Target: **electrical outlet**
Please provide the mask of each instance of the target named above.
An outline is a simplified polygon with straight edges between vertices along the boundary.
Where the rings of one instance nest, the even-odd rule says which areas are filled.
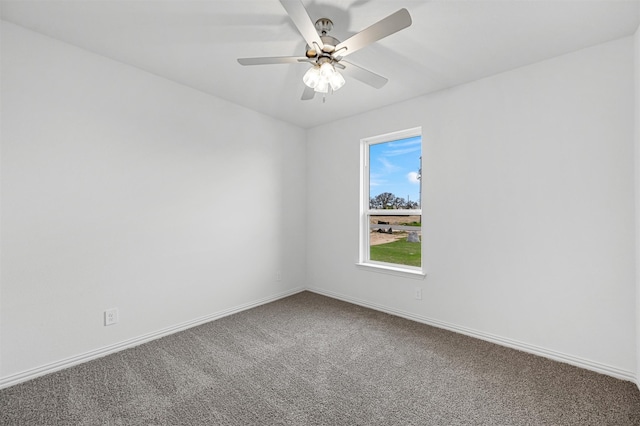
[[[416,300],[422,300],[422,288],[420,287],[416,287],[415,290],[414,295]]]
[[[116,308],[111,308],[113,309],[109,309],[104,312],[104,325],[107,326],[112,325],[117,323],[119,318],[118,309]]]

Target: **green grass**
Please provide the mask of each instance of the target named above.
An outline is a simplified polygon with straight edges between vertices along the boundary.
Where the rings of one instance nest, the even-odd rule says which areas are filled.
[[[373,246],[370,247],[370,260],[419,267],[421,266],[421,243],[415,243],[407,242],[405,238],[397,241]]]
[[[417,226],[417,227],[421,226],[421,223],[419,222],[417,222],[413,221],[415,222],[400,223],[400,225],[407,226]]]

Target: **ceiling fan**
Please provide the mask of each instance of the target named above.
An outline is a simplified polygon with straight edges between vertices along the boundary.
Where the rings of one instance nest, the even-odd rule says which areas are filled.
[[[363,82],[368,85],[378,89],[384,86],[388,80],[384,77],[342,59],[343,58],[381,39],[397,32],[411,25],[412,21],[408,11],[403,8],[354,35],[342,42],[327,34],[333,28],[333,22],[327,18],[320,18],[314,24],[304,6],[300,0],[280,0],[280,2],[303,37],[307,44],[304,57],[271,57],[241,58],[237,61],[242,65],[254,65],[300,63],[308,63],[313,65],[305,74],[303,78],[305,88],[301,100],[307,100],[312,99],[316,93],[326,93],[337,90],[345,84],[345,79],[337,69],[341,70],[347,75]]]

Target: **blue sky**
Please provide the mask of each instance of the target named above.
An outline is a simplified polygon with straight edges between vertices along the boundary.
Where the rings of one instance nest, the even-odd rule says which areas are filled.
[[[417,177],[420,166],[421,148],[421,136],[417,136],[392,142],[370,145],[369,157],[370,177],[370,196],[374,197],[382,192],[390,192],[397,196],[414,201],[419,201],[420,184]]]

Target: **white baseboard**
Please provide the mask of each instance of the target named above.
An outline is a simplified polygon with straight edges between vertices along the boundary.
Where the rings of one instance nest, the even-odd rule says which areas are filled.
[[[637,379],[635,373],[608,365],[530,344],[453,324],[399,310],[363,300],[316,288],[307,288],[308,291],[361,306],[429,325],[439,328],[444,329],[497,344],[557,361],[562,362],[599,373],[635,383],[640,387],[640,379]]]
[[[243,311],[268,303],[287,297],[305,290],[302,286],[291,290],[214,313],[188,321],[153,332],[100,348],[25,371],[0,378],[0,389],[5,388],[23,382],[101,357],[132,347],[208,322]]]
[[[211,314],[114,344],[18,373],[0,378],[0,389],[4,388],[117,352],[132,347],[208,322],[281,299],[306,290],[329,297],[433,326],[459,333],[568,364],[635,383],[640,391],[640,379],[632,372],[597,362],[570,355],[514,340],[422,316],[336,293],[316,288],[304,288],[300,287],[291,290]]]

